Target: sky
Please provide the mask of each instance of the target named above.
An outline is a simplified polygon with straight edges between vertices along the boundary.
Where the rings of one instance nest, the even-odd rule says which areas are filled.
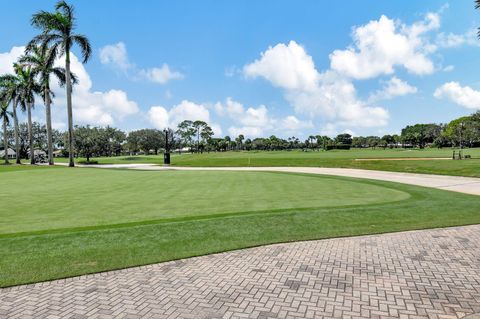
[[[480,10],[475,10],[473,0],[449,1],[372,1],[362,0],[336,1],[250,0],[156,1],[150,0],[128,1],[103,0],[99,1],[69,1],[76,9],[76,31],[87,36],[93,46],[93,55],[86,65],[80,64],[78,47],[73,49],[72,69],[80,81],[73,90],[74,124],[109,125],[129,131],[137,129],[174,127],[183,120],[203,120],[209,123],[217,136],[237,136],[241,134],[251,138],[270,135],[305,138],[311,135],[334,135],[345,132],[355,135],[380,135],[398,133],[407,125],[417,123],[445,123],[455,118],[480,110],[480,41],[476,37],[476,30],[480,23]],[[40,10],[53,10],[55,1],[21,0],[0,2],[0,74],[12,72],[12,63],[23,53],[24,45],[39,32],[30,25],[31,15]],[[63,131],[66,127],[65,92],[54,83],[53,126]],[[34,120],[44,122],[44,107],[38,97],[34,114]]]

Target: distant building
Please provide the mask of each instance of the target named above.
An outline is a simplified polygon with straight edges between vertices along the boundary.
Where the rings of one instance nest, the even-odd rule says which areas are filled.
[[[9,148],[7,150],[7,155],[8,159],[12,159],[16,158],[16,153],[13,149]],[[0,159],[3,159],[5,155],[5,150],[0,150]]]
[[[53,151],[53,157],[64,157],[64,155],[63,150],[57,150]]]

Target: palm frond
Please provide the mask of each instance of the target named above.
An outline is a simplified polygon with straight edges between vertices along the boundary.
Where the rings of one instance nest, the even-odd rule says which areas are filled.
[[[79,45],[80,48],[82,53],[83,63],[86,63],[89,59],[91,55],[92,51],[91,47],[90,42],[86,36],[82,35],[75,35],[71,37],[73,41],[74,42]]]
[[[53,20],[55,19],[54,14],[51,13],[43,10],[40,11],[32,15],[31,21],[31,25],[37,28],[45,31],[51,29]]]
[[[58,11],[61,11],[64,15],[64,16],[68,18],[68,20],[73,21],[74,19],[74,8],[73,6],[68,4],[66,1],[62,0],[61,0],[55,5],[55,9]]]

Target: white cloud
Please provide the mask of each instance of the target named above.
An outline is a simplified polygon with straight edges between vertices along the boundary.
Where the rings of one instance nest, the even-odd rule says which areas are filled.
[[[107,45],[100,49],[100,60],[102,64],[109,64],[118,68],[121,70],[125,71],[132,66],[128,60],[127,52],[125,44],[123,42],[119,42],[112,45]]]
[[[256,137],[260,136],[266,132],[272,130],[276,121],[275,119],[271,118],[267,107],[263,105],[256,107],[251,107],[245,108],[243,104],[232,99],[229,96],[224,103],[220,102],[215,103],[213,107],[218,115],[221,116],[230,118],[235,124],[229,128],[229,134],[235,135],[242,134],[249,137]]]
[[[264,136],[264,130],[260,127],[255,127],[249,126],[237,127],[233,126],[228,129],[228,131],[230,135],[235,137],[241,134],[247,137],[251,138],[260,137]]]
[[[470,109],[480,109],[480,91],[475,90],[468,86],[463,87],[457,82],[449,82],[444,84],[440,87],[436,89],[433,96],[439,99],[446,98],[455,103]]]
[[[184,99],[181,103],[175,106],[169,111],[170,123],[176,125],[184,120],[190,120],[194,121],[197,120],[204,121],[208,123],[210,122],[210,116],[209,111],[204,105],[195,103]]]
[[[398,78],[394,76],[389,81],[385,82],[383,87],[381,90],[377,91],[370,96],[369,101],[372,102],[383,100],[391,99],[398,96],[402,96],[410,94],[413,94],[417,92],[417,88]]]
[[[148,69],[140,70],[138,73],[138,75],[150,81],[155,83],[164,84],[172,80],[184,79],[184,75],[181,73],[176,71],[172,71],[168,65],[164,63],[160,68],[156,67]]]
[[[428,54],[435,50],[434,46],[429,45],[422,36],[429,31],[439,28],[440,24],[439,14],[434,13],[428,13],[423,21],[417,22],[409,26],[402,24],[382,15],[379,20],[373,20],[363,26],[357,27],[353,30],[352,36],[355,45],[344,50],[335,50],[330,56],[331,68],[340,73],[355,79],[368,79],[384,74],[393,74],[395,66],[402,66],[412,73],[417,74],[431,74],[434,70],[433,62],[428,58]]]
[[[464,45],[479,46],[480,42],[477,37],[477,30],[473,28],[462,34],[446,33],[443,32],[438,34],[436,38],[436,45],[442,48],[453,48],[458,47]]]
[[[350,129],[344,129],[341,131],[339,131],[336,124],[332,123],[327,123],[320,131],[320,135],[325,135],[333,138],[339,134],[343,134],[344,133],[349,134],[352,136],[356,136],[356,133]]]
[[[149,108],[148,115],[149,120],[156,128],[160,129],[164,129],[168,127],[169,127],[169,114],[167,110],[164,107],[160,106],[153,106]]]
[[[73,53],[71,56],[71,69],[78,79],[78,84],[74,86],[73,91],[72,100],[74,120],[77,123],[97,125],[112,125],[130,115],[135,114],[140,110],[134,101],[129,100],[127,95],[124,91],[112,89],[106,92],[92,91],[92,82],[89,75],[83,65]],[[54,108],[55,121],[63,122],[64,116],[58,114],[65,114],[66,102],[65,89],[60,87],[55,80],[52,82],[52,89],[56,95],[54,99]],[[57,65],[63,65],[63,57],[56,62]]]
[[[312,129],[313,125],[312,121],[303,121],[292,115],[291,115],[284,118],[280,121],[280,129],[285,130],[291,132],[296,132],[301,131],[305,129]]]
[[[92,82],[88,73],[83,65],[73,53],[71,56],[71,71],[78,77],[78,84],[73,87],[72,105],[73,107],[74,122],[81,124],[104,125],[113,125],[117,120],[121,120],[125,117],[134,114],[138,112],[138,107],[136,103],[129,100],[127,95],[124,91],[118,90],[110,90],[106,92],[96,92],[92,91]],[[55,94],[53,102],[53,127],[60,129],[64,129],[66,120],[66,104],[65,89],[59,86],[55,79],[52,83],[52,89]],[[0,74],[13,72],[13,65],[24,52],[25,47],[13,47],[10,52],[0,53]],[[62,57],[56,61],[56,65],[63,66],[64,60]]]
[[[316,88],[319,75],[315,68],[312,57],[307,54],[304,48],[294,41],[290,41],[288,45],[280,43],[273,47],[269,47],[266,51],[261,54],[261,58],[244,67],[244,74],[248,77],[255,78],[260,76],[265,78],[275,86],[290,90],[312,90]]]
[[[381,99],[386,99],[417,92],[416,88],[394,76],[381,90],[375,93],[366,101],[359,100],[353,80],[370,79],[382,75],[394,73],[397,67],[402,67],[411,73],[421,75],[433,73],[435,68],[430,56],[438,48],[427,40],[428,33],[440,27],[440,13],[429,13],[420,21],[407,25],[382,15],[378,20],[371,21],[364,25],[354,28],[352,33],[353,45],[344,50],[335,50],[330,55],[330,69],[320,73],[316,68],[313,59],[302,46],[293,41],[286,44],[281,43],[269,48],[255,61],[244,66],[243,73],[248,78],[263,77],[274,86],[283,88],[286,100],[293,106],[296,114],[305,115],[313,119],[320,118],[325,122],[343,126],[368,127],[385,126],[390,118],[387,109],[371,104]]]
[[[327,71],[320,74],[316,69],[312,59],[301,46],[292,41],[287,45],[279,44],[263,53],[261,59],[245,66],[244,71],[247,76],[261,76],[268,80],[274,85],[284,89],[286,98],[292,105],[296,113],[306,115],[312,118],[320,117],[330,121],[335,120],[343,124],[367,127],[387,125],[388,113],[385,109],[368,105],[357,98],[355,88],[352,81],[335,71]]]
[[[25,47],[23,46],[15,47],[14,45],[9,52],[1,53],[0,54],[0,75],[3,74],[8,73],[12,73],[14,72],[13,65],[18,59],[20,56],[24,54]]]
[[[184,75],[180,72],[171,70],[170,66],[165,63],[160,67],[156,67],[144,69],[140,69],[134,64],[129,61],[126,45],[122,42],[117,42],[119,43],[104,46],[100,50],[100,60],[102,64],[109,65],[122,71],[126,72],[128,71],[132,73],[132,78],[137,79],[145,79],[154,83],[165,84],[169,81],[183,79]]]
[[[237,119],[244,114],[244,109],[243,104],[240,103],[233,100],[232,98],[228,97],[225,103],[218,102],[214,104],[214,108],[219,115],[224,116],[229,116],[230,118]]]
[[[67,129],[67,124],[64,122],[52,122],[52,128],[57,130],[64,131]],[[40,121],[43,123],[43,120]]]
[[[446,72],[450,72],[454,70],[455,69],[454,65],[449,65],[445,67],[444,67],[442,71]]]
[[[223,133],[220,125],[211,121],[209,110],[205,105],[192,102],[187,100],[182,100],[179,104],[174,106],[169,110],[162,106],[152,106],[147,113],[150,123],[155,127],[159,129],[163,129],[167,127],[175,128],[179,123],[185,120],[190,120],[194,121],[199,120],[206,122],[210,125],[216,136],[219,136]]]
[[[266,107],[262,105],[257,108],[249,107],[242,116],[239,121],[242,124],[246,126],[267,127],[271,126],[271,121],[268,115],[268,111]]]
[[[331,137],[337,135],[338,133],[336,125],[332,123],[328,123],[320,130],[320,134],[323,135],[329,136]]]
[[[268,109],[264,104],[257,107],[251,107],[245,108],[243,104],[228,97],[224,103],[220,102],[215,103],[213,106],[219,116],[227,117],[231,119],[234,125],[230,126],[228,130],[230,135],[237,136],[241,134],[251,138],[267,135],[270,133],[279,133],[283,135],[295,133],[296,134],[305,129],[309,129],[313,128],[313,124],[311,120],[307,121],[303,121],[292,115],[287,116],[281,119],[271,116]]]

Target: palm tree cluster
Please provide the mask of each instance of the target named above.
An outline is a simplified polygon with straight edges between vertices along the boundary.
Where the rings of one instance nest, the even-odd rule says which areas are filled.
[[[32,16],[31,24],[41,32],[27,44],[24,55],[13,65],[14,73],[0,75],[0,116],[3,121],[3,128],[5,132],[11,118],[13,117],[16,154],[16,163],[20,164],[19,126],[17,112],[17,108],[27,113],[27,117],[29,137],[30,164],[35,164],[32,131],[32,112],[37,96],[41,98],[45,107],[48,147],[48,163],[53,166],[52,124],[51,105],[54,94],[51,88],[51,79],[57,79],[60,85],[66,89],[68,124],[69,166],[74,167],[74,134],[72,108],[72,86],[78,82],[71,70],[71,50],[74,44],[79,46],[83,63],[87,62],[91,54],[91,47],[88,39],[83,35],[74,33],[75,25],[74,8],[63,0],[56,3],[54,12],[40,11]],[[8,143],[4,133],[5,163],[8,163]],[[57,66],[55,62],[64,57],[64,67]]]

